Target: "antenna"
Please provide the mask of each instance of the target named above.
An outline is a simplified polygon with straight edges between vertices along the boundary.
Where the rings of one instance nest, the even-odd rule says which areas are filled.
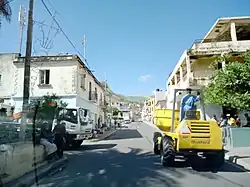
[[[20,55],[22,53],[22,49],[23,35],[25,24],[25,20],[26,22],[25,17],[25,13],[26,13],[24,8],[21,6],[20,5],[18,20],[20,28],[20,31],[19,36],[20,34],[19,38],[20,36],[19,41],[19,51]]]
[[[84,61],[86,61],[86,35],[84,33],[83,46],[84,50],[83,48],[84,51],[83,52]]]

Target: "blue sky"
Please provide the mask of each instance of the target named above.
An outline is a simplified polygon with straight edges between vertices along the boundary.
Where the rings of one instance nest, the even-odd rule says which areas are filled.
[[[194,0],[189,1],[183,0],[177,0],[173,1],[163,0],[154,1],[150,0],[75,0],[71,1],[53,0],[44,0],[53,13],[56,11],[56,18],[68,36],[78,49],[83,52],[82,40],[85,33],[87,37],[87,44],[86,55],[90,69],[94,70],[96,75],[100,80],[104,79],[104,72],[107,72],[108,83],[115,92],[128,95],[150,95],[155,88],[165,88],[165,84],[168,76],[182,54],[184,50],[190,47],[194,40],[203,38],[214,23],[218,17],[243,16],[250,15],[250,0],[212,0],[208,1]],[[11,4],[13,12],[12,20],[10,24],[4,21],[0,30],[0,52],[18,52],[19,27],[17,22],[19,6],[27,7],[27,0],[14,0]],[[54,44],[49,53],[54,54],[59,52],[78,53],[72,47],[61,33],[56,34],[56,30],[52,30],[50,38],[53,38]],[[40,0],[35,0],[34,20],[50,25],[52,20],[42,5]],[[41,37],[41,31],[38,24],[34,24],[34,41]],[[41,47],[37,41],[34,47],[36,54],[42,54]],[[43,26],[45,33],[48,31],[48,27]],[[23,53],[25,52],[23,44]]]

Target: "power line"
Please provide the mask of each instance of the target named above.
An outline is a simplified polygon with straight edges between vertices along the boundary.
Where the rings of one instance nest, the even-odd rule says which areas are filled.
[[[49,27],[55,30],[60,30],[60,29],[52,26],[44,23],[45,22],[37,21],[33,20],[33,23],[37,24],[42,26]]]
[[[15,0],[10,0],[8,1],[4,4],[2,5],[4,6],[12,2],[13,1]]]
[[[90,68],[90,67],[87,61],[84,57],[84,55],[80,52],[69,38],[62,28],[59,23],[55,18],[55,16],[53,16],[53,15],[44,1],[45,0],[41,0],[41,1],[45,8],[52,18],[57,25],[60,30],[71,45],[76,51],[84,60],[84,61],[89,68]]]

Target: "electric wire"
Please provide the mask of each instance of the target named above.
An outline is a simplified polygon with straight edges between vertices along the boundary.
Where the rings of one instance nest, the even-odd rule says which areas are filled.
[[[84,56],[77,48],[70,39],[63,29],[60,25],[59,23],[55,18],[50,10],[46,4],[44,0],[41,0],[41,1],[44,6],[46,10],[52,18],[57,25],[60,30],[64,36],[71,45],[75,50],[84,60],[84,61],[88,67],[89,69],[90,67],[87,61]]]

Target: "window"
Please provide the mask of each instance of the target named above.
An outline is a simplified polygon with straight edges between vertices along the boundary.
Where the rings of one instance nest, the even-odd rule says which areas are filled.
[[[77,120],[78,113],[76,109],[62,109],[58,111],[58,117],[59,121],[63,120],[67,121],[71,123],[77,124],[78,122],[78,118]]]
[[[97,88],[95,86],[94,99],[97,100],[98,98]]]
[[[50,70],[40,70],[39,75],[40,73],[40,84],[44,84],[49,85],[50,83]]]
[[[80,122],[81,126],[85,126],[88,125],[87,110],[85,109],[81,109],[79,110],[79,114]]]
[[[0,73],[0,87],[1,85],[2,79],[2,75]]]
[[[103,100],[102,93],[100,93],[100,102],[104,101]]]
[[[80,87],[83,89],[86,89],[85,85],[86,79],[86,74],[82,74],[84,75],[81,75],[80,83]]]

